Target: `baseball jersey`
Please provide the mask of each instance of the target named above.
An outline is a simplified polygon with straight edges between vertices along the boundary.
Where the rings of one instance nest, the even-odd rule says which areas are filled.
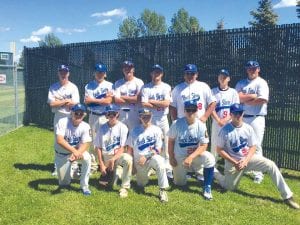
[[[168,132],[169,139],[170,138],[175,139],[174,151],[175,155],[181,157],[185,157],[191,154],[200,145],[209,143],[209,139],[208,137],[206,125],[199,120],[196,120],[193,124],[189,125],[185,117],[184,117],[175,121],[171,126]]]
[[[48,103],[50,103],[56,100],[70,99],[75,103],[79,103],[80,99],[79,97],[79,93],[78,89],[76,85],[69,81],[66,85],[62,86],[60,83],[60,82],[55,83],[50,86],[48,94]],[[58,107],[52,107],[52,112],[54,113],[59,112],[65,114],[70,114],[70,110],[69,107],[65,106],[62,106]]]
[[[116,150],[120,148],[120,147],[124,147],[126,143],[128,133],[128,129],[126,125],[119,121],[113,126],[111,128],[108,123],[108,122],[101,126],[98,132],[94,141],[94,145],[102,149],[102,154],[105,155],[113,155],[117,153]]]
[[[90,125],[87,123],[83,121],[76,127],[74,126],[72,122],[72,118],[67,118],[67,117],[59,120],[56,126],[56,135],[59,135],[64,137],[64,138],[69,144],[77,149],[79,148],[80,144],[90,142],[92,141]],[[59,153],[66,154],[70,154],[72,153],[66,150],[57,143],[57,137],[54,138],[56,138],[55,145],[55,150]]]
[[[239,96],[236,90],[232,88],[229,88],[225,90],[222,90],[218,87],[216,87],[212,89],[212,93],[216,100],[216,106],[215,110],[219,118],[225,118],[229,116],[230,114],[230,107],[231,105],[236,103],[240,103]]]
[[[242,159],[247,156],[250,147],[256,145],[257,145],[257,139],[254,132],[253,128],[249,125],[245,123],[243,123],[241,127],[235,127],[231,124],[233,123],[227,123],[220,131],[217,140],[217,146],[223,149],[232,157],[237,160],[238,160]]]
[[[170,100],[171,98],[171,86],[163,82],[157,85],[154,85],[153,82],[151,82],[149,83],[144,85],[141,91],[141,102],[147,102],[150,100],[157,100],[161,101],[166,100]],[[153,117],[157,118],[161,118],[163,116],[168,114],[169,112],[169,108],[167,107],[165,108],[156,108],[158,109],[150,108],[150,109],[152,113]]]
[[[216,101],[211,92],[211,90],[207,84],[196,80],[196,81],[191,84],[189,84],[185,82],[179,84],[173,89],[172,93],[172,97],[171,106],[177,108],[177,118],[181,118],[185,116],[184,111],[184,102],[187,101],[193,101],[197,103],[198,107],[198,118],[199,118],[204,115],[206,109],[211,103]]]
[[[140,91],[144,83],[141,79],[134,77],[131,81],[127,81],[123,78],[115,82],[114,87],[114,94],[115,96],[120,98],[122,96],[136,96]],[[129,104],[123,104],[122,107],[123,108],[129,109],[135,111],[138,109],[137,104],[135,103],[131,103]]]
[[[134,160],[136,163],[139,159],[140,155],[147,155],[152,150],[162,149],[162,132],[160,128],[154,125],[151,125],[145,129],[142,125],[139,126],[135,127],[131,132],[130,130],[129,136],[127,140],[127,145],[133,148]]]
[[[244,79],[238,82],[235,88],[237,92],[241,92],[247,94],[257,94],[257,97],[262,99],[269,100],[269,88],[267,83],[263,78],[259,77],[256,78],[252,80],[246,79]],[[267,115],[267,104],[265,103],[261,105],[251,105],[243,104],[244,110],[246,115]]]
[[[98,82],[94,80],[90,82],[85,86],[85,96],[89,96],[94,98],[99,99],[105,98],[107,93],[112,91],[112,87],[113,85],[112,83],[105,80],[104,80],[100,83],[98,83]],[[95,103],[91,103],[87,105],[90,111],[98,113],[103,113],[105,110],[106,105],[102,105]]]

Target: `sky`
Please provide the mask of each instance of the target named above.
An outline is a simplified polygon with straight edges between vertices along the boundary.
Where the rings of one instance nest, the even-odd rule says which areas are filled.
[[[198,19],[200,24],[206,31],[215,29],[217,22],[223,19],[225,24],[225,29],[229,29],[245,27],[249,27],[248,22],[253,19],[249,12],[258,8],[258,0],[147,0],[60,0],[0,0],[0,52],[6,51],[10,52],[10,42],[16,42],[16,59],[18,59],[24,46],[29,47],[37,47],[39,40],[43,39],[46,34],[53,32],[64,44],[71,43],[97,41],[117,39],[117,35],[119,26],[125,18],[133,16],[137,19],[145,8],[152,10],[164,16],[168,27],[171,23],[171,19],[178,9],[183,8],[188,11],[190,16],[194,16]],[[296,7],[297,0],[272,0],[274,11],[279,15],[278,24],[300,23],[300,19],[297,18]]]

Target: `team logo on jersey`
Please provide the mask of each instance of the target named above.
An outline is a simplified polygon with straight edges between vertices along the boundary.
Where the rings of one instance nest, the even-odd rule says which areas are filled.
[[[191,93],[190,95],[184,96],[186,95],[181,95],[182,99],[184,102],[187,101],[193,102],[196,103],[200,100],[200,95],[195,93]]]
[[[162,94],[157,93],[152,95],[151,96],[150,94],[149,99],[152,99],[161,101],[165,99],[164,97],[166,97]]]
[[[243,93],[248,94],[255,94],[256,93],[254,89],[248,88],[243,88],[242,91]]]
[[[63,98],[66,99],[72,99],[72,94],[65,94]]]
[[[96,99],[99,99],[107,97],[106,96],[107,91],[108,93],[108,88],[101,88],[100,90],[96,90],[98,91],[93,94]]]
[[[180,137],[178,142],[180,147],[182,148],[192,146],[198,145],[199,141],[197,137],[192,137],[191,135],[187,135],[187,136]]]
[[[247,138],[240,137],[238,141],[232,142],[234,141],[230,141],[230,145],[233,152],[234,151],[236,153],[248,146]]]
[[[140,139],[137,140],[137,144],[139,152],[140,151],[142,151],[150,147],[154,147],[154,146],[156,142],[155,137],[147,136],[147,137]]]
[[[64,138],[70,145],[74,147],[78,145],[80,143],[81,139],[81,137],[77,137],[74,135],[70,136],[71,137],[64,136]]]

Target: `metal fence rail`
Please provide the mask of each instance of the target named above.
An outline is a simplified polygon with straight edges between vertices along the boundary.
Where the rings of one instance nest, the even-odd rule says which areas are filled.
[[[300,93],[299,89],[300,61],[300,23],[296,24],[283,25],[262,29],[247,28],[188,34],[171,35],[119,40],[85,43],[69,44],[53,48],[37,48],[25,49],[25,75],[26,105],[25,124],[32,123],[50,127],[52,123],[52,115],[46,102],[49,85],[57,81],[57,66],[62,63],[68,63],[72,69],[70,79],[78,86],[82,99],[84,91],[84,85],[93,78],[93,68],[95,63],[102,62],[108,65],[108,80],[114,81],[122,77],[120,65],[126,59],[132,59],[136,66],[136,76],[141,78],[146,82],[150,80],[149,72],[152,65],[159,62],[164,68],[165,73],[164,80],[172,86],[182,81],[183,75],[183,66],[188,63],[197,64],[200,69],[199,79],[206,82],[212,87],[217,85],[217,72],[222,68],[227,68],[231,74],[231,86],[235,85],[237,81],[245,77],[244,65],[247,60],[254,59],[260,62],[261,68],[261,76],[268,81],[270,88],[270,95],[269,110],[266,122],[266,130],[264,142],[264,151],[266,156],[271,158],[281,167],[300,170]]]

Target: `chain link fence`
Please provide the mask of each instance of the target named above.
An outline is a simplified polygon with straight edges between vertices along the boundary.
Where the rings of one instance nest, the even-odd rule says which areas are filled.
[[[107,64],[109,69],[107,79],[113,82],[122,77],[121,66],[122,61],[129,59],[136,64],[136,76],[142,79],[146,84],[150,79],[149,73],[152,65],[158,63],[164,67],[164,81],[168,83],[173,87],[183,80],[183,68],[186,63],[195,63],[200,69],[199,79],[206,82],[212,87],[217,86],[217,72],[222,68],[228,69],[231,74],[231,86],[235,86],[237,81],[246,77],[244,65],[247,60],[258,60],[261,66],[261,75],[270,85],[270,98],[268,115],[266,119],[266,131],[263,146],[265,155],[273,160],[281,167],[300,170],[300,79],[300,23],[296,24],[283,25],[262,29],[248,28],[173,35],[85,43],[69,44],[52,48],[25,48],[25,73],[26,111],[24,119],[25,124],[33,123],[51,128],[53,116],[47,102],[47,96],[49,85],[57,81],[57,68],[59,64],[68,64],[71,69],[70,79],[78,86],[82,101],[84,93],[84,87],[93,77],[93,70],[95,63],[101,62]]]

